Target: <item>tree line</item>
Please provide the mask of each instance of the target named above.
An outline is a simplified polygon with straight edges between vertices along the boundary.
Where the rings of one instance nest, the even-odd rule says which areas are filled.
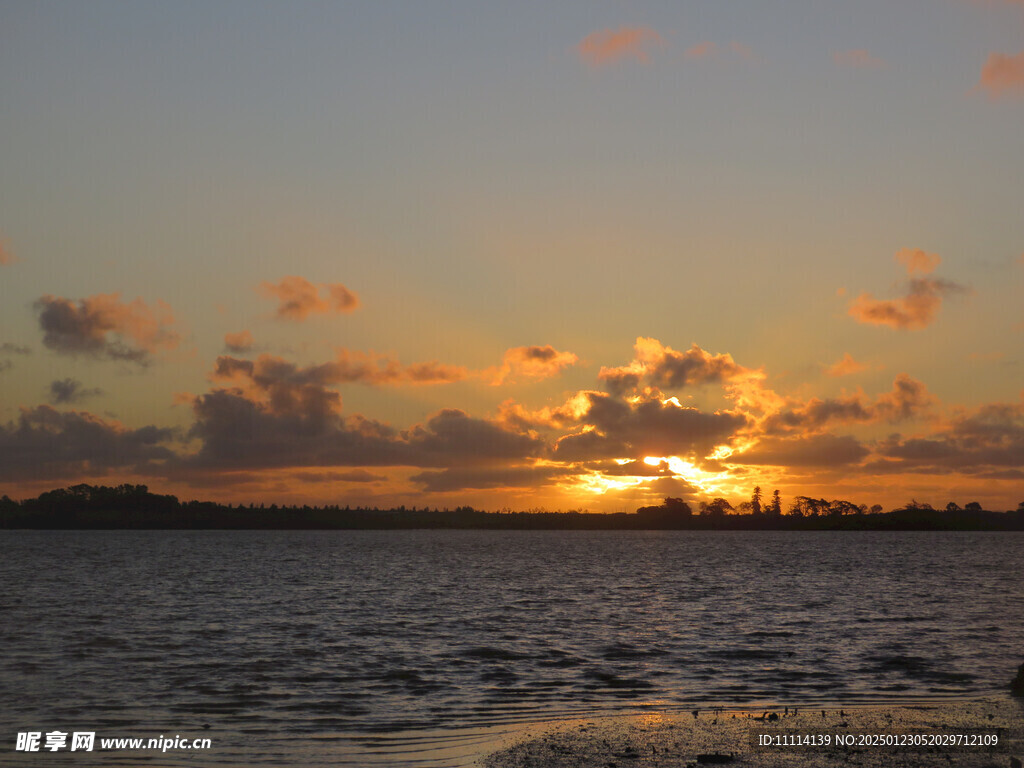
[[[440,509],[401,506],[387,509],[333,505],[318,506],[234,505],[203,501],[179,501],[175,496],[150,493],[146,485],[95,486],[83,484],[44,492],[35,498],[15,501],[4,495],[0,500],[0,529],[409,529],[414,528],[632,530],[656,529],[741,530],[889,529],[898,530],[1024,530],[1024,501],[1014,510],[1003,512],[985,510],[977,501],[961,507],[952,501],[940,510],[916,501],[889,511],[845,501],[796,496],[784,512],[779,492],[764,500],[760,488],[755,488],[750,500],[735,507],[722,497],[699,503],[696,515],[689,503],[679,498],[667,498],[659,505],[639,508],[635,513],[552,512],[543,510],[487,512],[468,506]]]

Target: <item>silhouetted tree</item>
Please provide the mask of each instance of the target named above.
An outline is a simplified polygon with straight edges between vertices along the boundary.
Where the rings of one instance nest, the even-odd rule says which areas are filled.
[[[983,510],[981,504],[975,501],[976,502],[971,502],[965,505],[964,510],[971,512],[979,512]]]
[[[727,500],[720,498],[716,498],[709,502],[701,502],[700,506],[702,515],[715,516],[723,516],[729,512],[735,511],[733,507]]]
[[[752,514],[758,515],[762,514],[761,493],[761,489],[759,486],[755,486],[753,490],[750,503]]]
[[[945,507],[946,512],[953,513],[961,511],[961,507],[955,502],[951,501]]]
[[[772,516],[781,516],[782,509],[780,493],[777,488],[773,493],[772,501],[769,510]]]

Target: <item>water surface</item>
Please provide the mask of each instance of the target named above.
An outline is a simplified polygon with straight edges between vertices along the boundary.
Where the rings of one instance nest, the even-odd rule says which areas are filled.
[[[166,755],[153,764],[181,765],[461,765],[510,726],[543,718],[687,706],[846,703],[978,695],[1004,689],[1021,659],[1020,631],[1024,626],[1023,534],[963,532],[434,531],[236,532],[1,532],[0,599],[0,729],[12,746],[17,730],[96,730],[98,735],[209,736],[215,748],[201,755]],[[80,763],[79,754],[32,755],[31,765]],[[142,753],[107,753],[102,764],[140,764]],[[31,764],[8,748],[0,753],[1,764]]]

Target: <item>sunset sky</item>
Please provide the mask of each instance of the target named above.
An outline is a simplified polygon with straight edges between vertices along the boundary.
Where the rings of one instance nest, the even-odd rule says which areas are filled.
[[[873,504],[971,502],[1008,510],[1024,500],[1024,7],[1022,0],[840,0],[475,2],[0,2],[0,493],[19,499],[75,483],[146,483],[152,491],[228,502],[502,507],[628,511],[666,496],[744,501],[754,488]]]

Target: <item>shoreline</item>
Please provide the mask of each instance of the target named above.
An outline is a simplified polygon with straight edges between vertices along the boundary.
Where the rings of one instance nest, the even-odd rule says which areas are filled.
[[[842,764],[866,768],[956,766],[964,768],[1009,768],[1012,757],[1024,761],[1024,700],[1006,695],[990,695],[975,698],[892,704],[856,704],[831,707],[782,707],[760,710],[743,707],[703,709],[689,711],[653,711],[641,714],[571,719],[538,724],[517,733],[507,744],[477,761],[480,768],[691,768],[714,764],[768,768],[820,768]],[[966,748],[950,746],[870,746],[860,743],[862,735],[898,737],[914,734],[944,737],[961,733],[999,739],[996,746]],[[831,737],[829,745],[785,745],[785,738],[794,734]],[[853,737],[852,746],[836,746],[835,739]],[[768,746],[756,746],[759,735],[767,736]]]

